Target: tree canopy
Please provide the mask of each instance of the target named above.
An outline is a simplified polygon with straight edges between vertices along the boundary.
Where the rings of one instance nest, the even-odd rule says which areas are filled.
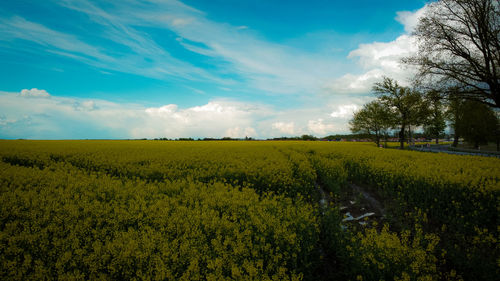
[[[489,140],[494,140],[498,124],[498,120],[491,108],[481,103],[474,101],[464,101],[461,105],[461,110],[457,117],[458,117],[456,128],[461,136],[463,136],[466,141],[471,144],[477,149],[482,144],[487,144]]]
[[[373,137],[375,143],[379,146],[381,137],[387,135],[387,130],[392,126],[391,113],[390,109],[385,106],[378,101],[372,101],[372,102],[365,104],[362,109],[354,113],[353,119],[349,121],[350,126],[350,130],[354,133],[359,133],[366,134]]]
[[[424,118],[424,125],[423,123],[424,134],[428,136],[436,139],[436,144],[438,144],[440,135],[443,134],[446,127],[444,107],[440,94],[433,91],[431,91],[425,94],[425,101],[424,110],[427,110],[426,118]]]
[[[399,132],[400,146],[402,150],[404,148],[405,134],[406,128],[411,125],[417,126],[423,123],[425,116],[422,97],[421,94],[407,87],[400,86],[397,81],[385,76],[382,82],[375,83],[373,90],[378,97],[378,100],[387,107],[393,110],[392,118],[393,128],[397,127],[401,130]]]

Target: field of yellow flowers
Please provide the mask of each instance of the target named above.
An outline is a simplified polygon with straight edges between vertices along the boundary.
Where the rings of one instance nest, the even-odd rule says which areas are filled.
[[[498,261],[500,250],[497,242],[499,231],[500,158],[448,155],[384,149],[360,143],[262,141],[185,142],[177,141],[0,141],[0,280],[58,279],[85,280],[91,279],[130,280],[135,279],[158,280],[450,280],[493,280],[500,275]],[[387,211],[384,225],[348,228],[342,225],[341,198],[351,182],[363,184],[382,199]],[[326,208],[320,204],[320,188],[330,193],[332,200]]]

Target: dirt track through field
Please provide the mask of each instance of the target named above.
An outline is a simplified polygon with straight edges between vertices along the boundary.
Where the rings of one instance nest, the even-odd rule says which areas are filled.
[[[316,182],[316,186],[320,194],[320,200],[319,202],[322,208],[327,208],[332,203],[340,204],[339,209],[342,213],[346,214],[349,219],[346,221],[357,221],[367,217],[384,218],[386,213],[382,203],[379,200],[375,194],[364,187],[350,182],[347,187],[352,191],[346,198],[340,198],[340,202],[335,202],[334,198],[332,198],[328,192],[322,188],[323,187]]]

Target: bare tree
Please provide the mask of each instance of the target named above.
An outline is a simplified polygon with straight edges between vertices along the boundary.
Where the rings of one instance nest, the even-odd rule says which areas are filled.
[[[496,108],[500,108],[500,0],[439,0],[429,4],[426,13],[421,19],[414,33],[417,38],[418,46],[418,51],[416,55],[403,59],[404,63],[417,66],[419,72],[416,80],[427,90],[433,90],[459,98],[475,100]]]

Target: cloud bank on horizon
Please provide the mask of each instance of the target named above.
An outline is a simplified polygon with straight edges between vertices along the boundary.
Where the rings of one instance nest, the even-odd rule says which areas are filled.
[[[26,12],[22,4],[10,6],[0,3],[0,58],[7,63],[2,68],[0,100],[0,138],[67,139],[94,138],[113,138],[246,137],[263,138],[309,134],[320,136],[349,132],[347,123],[353,112],[371,99],[370,89],[384,74],[405,83],[413,72],[401,66],[399,60],[415,50],[415,41],[410,34],[426,7],[396,12],[389,20],[403,28],[397,32],[379,32],[381,37],[389,40],[367,40],[379,35],[364,35],[314,26],[300,34],[284,32],[279,39],[269,31],[280,26],[271,21],[268,26],[260,26],[261,17],[250,18],[243,24],[219,17],[227,12],[214,10],[208,11],[187,2],[150,0],[109,2],[81,0],[54,1],[49,1]],[[73,20],[61,25],[60,19],[43,16],[52,9]],[[348,41],[362,41],[351,50]],[[38,15],[33,14],[33,9],[40,9]]]

